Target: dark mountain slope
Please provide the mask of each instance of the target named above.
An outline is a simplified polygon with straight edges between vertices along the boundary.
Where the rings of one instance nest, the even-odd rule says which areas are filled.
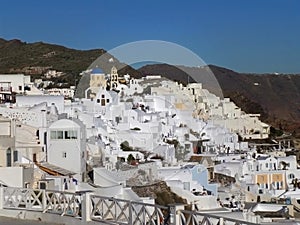
[[[34,75],[38,75],[42,74],[50,68],[53,69],[64,72],[67,74],[65,78],[66,81],[71,78],[69,75],[77,75],[84,70],[86,70],[93,61],[106,52],[106,51],[102,49],[84,50],[86,51],[72,49],[57,45],[40,42],[32,43],[26,43],[19,40],[13,40],[7,41],[3,39],[0,39],[0,73],[22,73]],[[127,66],[120,71],[120,74],[124,74],[128,73],[136,76],[140,76],[139,72]],[[109,72],[111,66],[107,61],[101,63],[101,67],[104,71]],[[117,59],[114,59],[114,64],[117,68],[121,68],[126,65],[119,63]],[[108,55],[103,59],[107,60],[113,56]]]

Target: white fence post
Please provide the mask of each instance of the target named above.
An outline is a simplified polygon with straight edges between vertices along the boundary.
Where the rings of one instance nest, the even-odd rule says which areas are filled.
[[[169,205],[170,221],[170,225],[178,225],[182,224],[180,222],[180,215],[176,212],[179,210],[184,210],[184,205],[178,204],[172,204],[170,205]]]
[[[132,204],[130,200],[129,203],[129,207],[128,205],[129,211],[128,220],[128,224],[132,224],[133,220],[132,208]]]
[[[219,224],[222,225],[226,224],[224,222],[224,218],[220,218],[219,220]]]
[[[0,186],[0,209],[3,209],[4,201],[4,190],[3,186]]]
[[[81,210],[82,220],[85,222],[91,221],[92,206],[91,201],[91,192],[85,192],[84,194],[83,192],[83,197],[80,204],[81,204]]]
[[[47,210],[47,199],[46,190],[42,190],[42,208],[43,212],[46,212]]]

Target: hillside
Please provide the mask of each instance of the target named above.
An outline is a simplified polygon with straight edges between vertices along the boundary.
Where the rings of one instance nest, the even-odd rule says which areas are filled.
[[[241,108],[248,113],[260,113],[262,116],[262,120],[269,123],[275,127],[294,133],[300,134],[300,75],[285,75],[263,74],[250,74],[240,73],[224,68],[211,65],[209,67],[216,78],[222,90],[224,97],[229,97]],[[187,81],[187,74],[181,70],[172,66],[164,64],[158,64],[154,65],[147,65],[138,70],[145,75],[148,74],[162,74],[168,78],[175,80],[180,80],[186,83]],[[205,77],[201,79],[205,84],[205,79],[208,75],[207,68],[194,68],[178,67],[182,68],[194,77]],[[211,86],[211,84],[206,82],[207,83],[203,86],[215,94],[215,87]],[[193,82],[193,78],[189,78],[189,82]]]
[[[66,82],[73,83],[70,81],[75,81],[75,77],[88,68],[93,61],[106,52],[106,51],[102,49],[84,50],[86,51],[72,49],[57,45],[40,42],[32,43],[26,43],[16,39],[7,41],[8,40],[0,39],[0,73],[21,73],[39,76],[49,69],[53,69],[64,72],[66,75],[60,78],[58,82]],[[122,75],[128,73],[139,77],[139,72],[130,67],[126,67],[119,71]],[[108,64],[108,59],[113,56],[108,55],[103,59],[107,61],[100,65],[105,72],[109,72],[111,66],[103,66]],[[120,64],[118,60],[114,59],[114,65],[118,68],[124,67],[124,64]]]

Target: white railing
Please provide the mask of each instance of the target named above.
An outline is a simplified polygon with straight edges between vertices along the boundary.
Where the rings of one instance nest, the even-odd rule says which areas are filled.
[[[142,224],[153,225],[167,224],[169,218],[169,214],[168,207],[145,203],[119,199],[97,196],[91,196],[91,200],[93,207],[91,216],[92,220],[102,221],[103,222],[108,221],[119,224],[138,225]]]
[[[33,189],[27,189],[13,188],[7,187],[3,189],[3,194],[2,198],[3,200],[2,207],[8,209],[21,209],[34,211],[38,211],[58,214],[63,216],[64,215],[75,216],[73,217],[79,216],[81,200],[81,196],[80,194],[64,192],[56,191],[43,190]]]
[[[51,213],[63,216],[68,216],[76,218],[85,222],[90,221],[95,221],[100,223],[130,225],[199,225],[197,224],[218,225],[230,224],[237,225],[253,225],[259,223],[252,223],[245,220],[239,220],[230,218],[230,214],[226,217],[218,215],[214,215],[195,211],[185,211],[183,205],[171,205],[167,207],[158,205],[126,200],[100,196],[95,195],[90,192],[78,192],[74,193],[57,191],[30,189],[26,189],[6,187],[0,187],[0,209],[14,209],[32,211],[43,213]]]
[[[206,213],[202,213],[194,211],[190,211],[182,210],[179,212],[177,212],[178,217],[177,224],[180,225],[200,225],[198,224],[205,225],[225,225],[223,224],[230,225],[256,225],[260,223],[247,222],[249,221],[243,220],[230,218],[230,214],[226,217],[218,215],[214,215]]]

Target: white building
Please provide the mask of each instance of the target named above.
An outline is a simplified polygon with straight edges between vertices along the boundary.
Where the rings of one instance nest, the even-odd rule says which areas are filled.
[[[62,95],[65,97],[63,98],[72,99],[74,97],[75,91],[75,87],[71,88],[55,88],[47,89],[47,93],[50,95],[56,95],[54,96]]]
[[[0,90],[2,91],[6,91],[18,93],[24,93],[25,90],[28,85],[31,85],[30,76],[26,76],[23,74],[0,74]]]
[[[94,98],[98,92],[100,88],[106,89],[107,85],[107,79],[105,74],[103,70],[99,68],[95,68],[91,70],[90,75],[90,81],[88,89],[85,92],[85,98]]]
[[[119,81],[118,81],[119,79],[117,71],[117,69],[114,65],[111,69],[110,80],[110,86],[111,90],[117,89],[118,85],[119,85]]]
[[[31,94],[39,94],[41,93],[33,84],[30,80],[30,76],[26,76],[23,74],[0,74],[0,102],[13,102],[16,100],[14,99],[16,94],[24,94],[22,93]]]
[[[33,182],[33,167],[0,167],[0,185],[3,185],[11,187],[26,188],[31,186]]]
[[[5,118],[1,116],[0,117],[0,167],[10,167],[18,160],[17,157],[17,153],[15,149],[15,122],[10,119]]]
[[[246,114],[238,107],[228,98],[221,99],[213,94],[208,92],[206,89],[203,89],[201,84],[190,84],[185,88],[183,88],[184,92],[189,94],[194,101],[196,105],[196,110],[194,113],[195,116],[206,120],[210,120],[214,123],[222,126],[230,130],[230,132],[234,132],[238,134],[245,139],[267,139],[270,132],[270,126],[264,123],[259,120],[259,114]]]
[[[182,167],[163,167],[158,170],[158,175],[163,178],[171,189],[171,190],[183,198],[186,199],[189,204],[194,204],[197,209],[199,210],[203,209],[204,210],[220,208],[218,204],[216,195],[217,191],[217,184],[208,184],[208,171],[204,166],[199,164],[195,165],[189,164]]]
[[[59,113],[63,113],[64,111],[64,96],[60,95],[59,96],[43,95],[35,95],[27,96],[19,95],[21,96],[16,96],[16,106],[19,107],[32,107],[42,103],[47,103],[48,106],[54,105],[56,106]]]
[[[62,76],[63,74],[64,76],[64,73],[59,71],[53,70],[49,70],[44,74],[45,78],[47,78],[48,79]]]
[[[86,170],[86,139],[85,126],[79,120],[75,119],[62,119],[55,122],[50,125],[47,134],[47,162],[54,165],[76,173],[75,177],[82,182],[84,174]]]

